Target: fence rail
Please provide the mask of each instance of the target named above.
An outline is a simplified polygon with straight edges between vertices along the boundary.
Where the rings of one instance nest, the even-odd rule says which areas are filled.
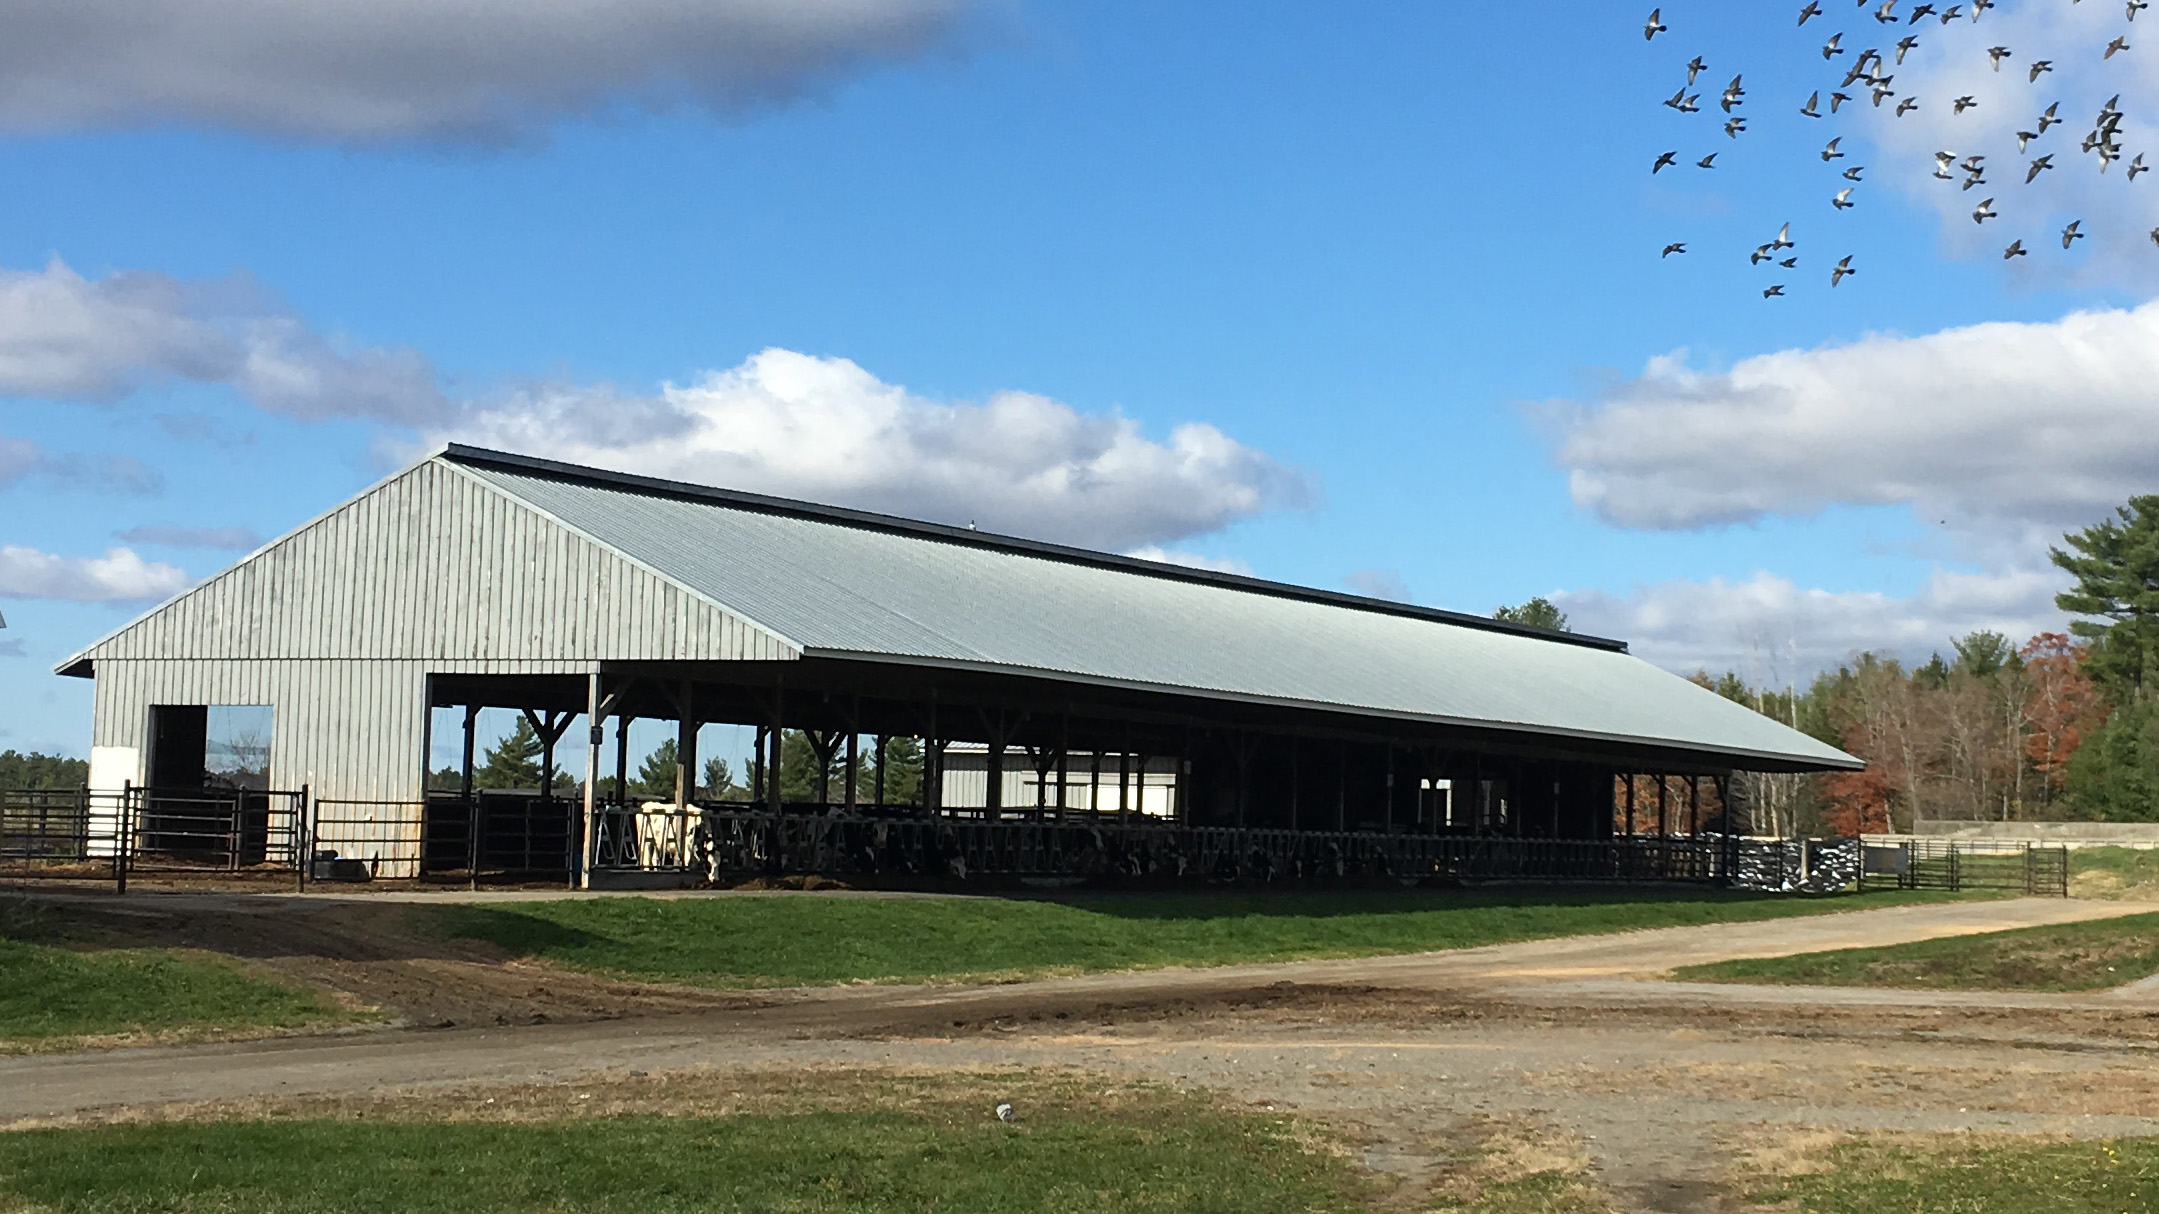
[[[2069,877],[2068,849],[2062,846],[2000,841],[1961,841],[1914,838],[1902,840],[1870,840],[1865,846],[1865,860],[1860,880],[1861,889],[1886,888],[2018,892],[2030,896],[2067,897]]]
[[[1345,880],[1676,882],[1786,892],[1889,888],[2006,891],[2065,897],[2069,872],[2065,848],[1916,839],[1899,842],[1638,836],[1593,840],[1544,840],[1389,833],[1200,827],[1172,822],[784,812],[657,805],[601,808],[592,851],[594,873],[672,873],[691,881],[808,874],[877,880],[961,882],[992,878],[1080,881],[1306,883]],[[311,880],[564,878],[578,872],[584,849],[584,808],[575,800],[509,793],[403,801],[313,800],[306,789],[286,792],[128,789],[113,794],[82,791],[0,792],[0,877],[112,881],[124,890],[129,873],[203,874],[290,873],[302,888]]]

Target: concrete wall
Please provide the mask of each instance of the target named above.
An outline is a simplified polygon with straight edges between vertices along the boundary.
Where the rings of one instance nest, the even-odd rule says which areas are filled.
[[[1917,825],[1917,837],[1931,840],[2024,843],[2074,847],[2112,846],[2145,849],[2159,848],[2159,823],[1923,821]]]

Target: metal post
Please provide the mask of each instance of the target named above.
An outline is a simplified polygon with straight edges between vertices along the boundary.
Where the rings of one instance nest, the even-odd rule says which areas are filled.
[[[603,738],[603,730],[600,718],[602,707],[602,676],[596,664],[588,676],[588,739],[582,813],[582,836],[577,849],[577,871],[572,874],[572,884],[579,888],[590,889],[590,873],[597,856],[597,784]],[[549,773],[542,781],[551,781],[552,743],[549,743]]]
[[[309,848],[311,803],[310,786],[303,783],[299,792],[299,803],[295,812],[293,847],[295,858],[297,892],[306,892]]]
[[[1658,777],[1657,834],[1660,839],[1668,837],[1667,797],[1669,786],[1669,776],[1661,774]]]
[[[126,780],[123,786],[117,820],[117,833],[114,844],[114,868],[117,894],[126,894],[128,858],[133,838],[132,807],[134,800],[134,786],[131,780]]]
[[[1099,815],[1101,808],[1099,799],[1101,768],[1101,754],[1098,745],[1091,747],[1090,754],[1089,809],[1091,814]]]
[[[876,806],[881,807],[885,804],[886,794],[886,770],[888,747],[888,736],[882,733],[875,735],[874,742],[875,773],[874,778],[874,798]]]

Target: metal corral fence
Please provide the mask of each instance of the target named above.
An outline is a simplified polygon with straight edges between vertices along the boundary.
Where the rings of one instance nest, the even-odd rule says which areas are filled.
[[[2067,897],[2069,878],[2068,848],[2025,843],[1951,841],[1914,838],[1869,840],[1865,845],[1865,861],[1860,883],[1862,889],[1886,888],[2020,892],[2028,896]]]
[[[1788,891],[1848,888],[1858,877],[1858,842],[1846,839],[1819,845],[1807,879],[1798,879],[1784,856],[1791,843],[1711,836],[1687,837],[1638,836],[1586,841],[1483,838],[1366,832],[1327,832],[1195,827],[1161,823],[1002,821],[975,819],[889,819],[849,815],[775,815],[751,812],[701,811],[691,829],[691,865],[707,865],[715,877],[816,873],[839,877],[913,877],[953,881],[994,876],[1033,878],[1118,878],[1157,881],[1322,881],[1361,877],[1453,881],[1683,882]],[[615,828],[621,834],[649,828],[655,815],[648,812]]]
[[[0,791],[0,878],[112,882],[123,891],[130,873],[227,875],[287,872],[301,875],[309,802],[308,791],[192,790],[178,792],[129,786],[115,793],[80,790]]]

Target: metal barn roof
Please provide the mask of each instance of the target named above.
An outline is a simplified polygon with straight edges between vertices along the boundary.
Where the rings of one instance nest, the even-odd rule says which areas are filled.
[[[1057,677],[1108,685],[1608,741],[1668,746],[1730,760],[1817,769],[1858,767],[1853,757],[1628,654],[1620,642],[1539,632],[1473,617],[799,502],[625,475],[454,445],[436,457],[788,641],[810,657],[864,658]]]

